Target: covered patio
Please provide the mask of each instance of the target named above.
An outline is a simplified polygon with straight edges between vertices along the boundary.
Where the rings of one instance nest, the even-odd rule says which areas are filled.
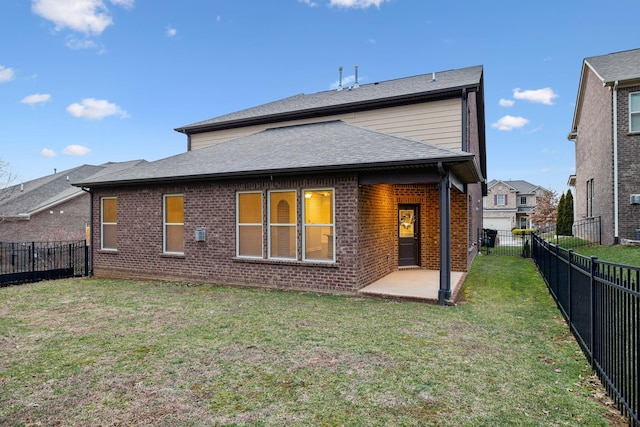
[[[397,270],[384,277],[363,288],[358,291],[359,294],[390,298],[409,299],[437,303],[439,302],[440,279],[440,271],[414,268]],[[445,302],[451,305],[457,298],[458,293],[466,277],[466,273],[450,271],[451,283],[451,298]]]

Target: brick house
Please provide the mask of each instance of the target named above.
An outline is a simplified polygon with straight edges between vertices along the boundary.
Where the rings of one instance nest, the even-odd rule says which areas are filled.
[[[88,193],[77,187],[71,185],[72,182],[124,170],[140,163],[141,161],[110,163],[99,165],[84,165],[18,184],[0,190],[0,242],[43,242],[77,240],[84,240],[87,235],[86,229],[90,222],[90,197]]]
[[[543,226],[543,224],[532,224],[530,216],[537,203],[537,198],[543,193],[549,193],[550,191],[540,186],[532,184],[523,180],[491,180],[488,185],[487,195],[484,199],[483,204],[483,228],[502,230],[510,230],[515,227],[522,228],[530,228]]]
[[[92,256],[95,276],[159,278],[351,293],[402,267],[440,270],[440,300],[450,298],[450,271],[467,271],[477,251],[477,233],[482,217],[480,200],[486,188],[483,82],[483,67],[479,66],[295,96],[178,128],[187,138],[187,152],[138,166],[120,174],[79,181],[75,184],[92,192],[95,246]]]
[[[622,239],[636,239],[636,229],[640,229],[640,196],[633,197],[640,193],[640,113],[640,48],[598,56],[588,57],[583,60],[571,130],[567,139],[575,141],[575,152],[576,172],[569,182],[575,186],[575,220],[585,221],[601,217],[602,244],[617,244]]]

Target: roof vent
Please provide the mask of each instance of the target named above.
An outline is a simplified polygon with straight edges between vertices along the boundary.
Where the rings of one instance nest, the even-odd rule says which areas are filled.
[[[432,82],[435,82],[436,80],[436,75],[434,71],[432,74]]]
[[[342,75],[343,67],[339,67],[339,84],[337,90],[337,91],[341,91],[343,90],[342,83]]]
[[[355,82],[353,86],[353,88],[357,88],[359,87],[358,78],[358,66],[356,63],[355,68]]]

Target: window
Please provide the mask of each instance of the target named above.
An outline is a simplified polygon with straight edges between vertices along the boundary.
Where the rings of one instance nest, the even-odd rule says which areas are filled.
[[[498,206],[505,206],[506,204],[507,196],[503,194],[499,194],[495,196],[494,204]]]
[[[106,250],[117,250],[117,198],[113,197],[101,198],[101,249]]]
[[[184,203],[182,195],[164,195],[164,233],[163,252],[180,254],[184,253]]]
[[[321,189],[317,190],[307,190],[303,191],[304,196],[303,213],[303,260],[329,261],[334,261],[334,205],[333,190],[329,189]]]
[[[252,257],[263,257],[263,224],[262,201],[262,192],[243,192],[237,194],[237,205],[236,244],[237,256]]]
[[[588,217],[592,217],[593,215],[594,187],[594,180],[592,179],[588,179],[586,185],[586,204],[587,202],[586,211],[586,216]]]
[[[296,191],[270,191],[269,196],[269,258],[284,258],[297,259],[296,243],[297,241],[296,225],[297,221],[296,210]]]
[[[527,205],[527,197],[523,196],[521,197],[520,198],[520,204],[523,205]]]
[[[630,128],[630,132],[640,132],[640,92],[635,92],[629,94],[629,112]]]

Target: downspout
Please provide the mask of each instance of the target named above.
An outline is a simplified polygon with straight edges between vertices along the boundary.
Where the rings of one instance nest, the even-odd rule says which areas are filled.
[[[619,243],[619,216],[618,171],[618,126],[617,107],[618,81],[616,80],[613,87],[613,143],[614,181],[614,245]]]
[[[90,197],[89,218],[90,239],[89,244],[89,250],[88,254],[89,260],[89,271],[87,272],[89,277],[93,277],[93,236],[94,232],[93,215],[93,210],[94,194],[91,190],[84,187],[81,187],[82,190],[89,193]]]
[[[441,176],[438,186],[439,191],[440,233],[440,258],[439,262],[440,276],[440,285],[438,295],[438,301],[439,305],[445,305],[445,301],[451,300],[451,261],[450,240],[451,236],[450,229],[450,181],[448,173],[443,167],[442,162],[438,162],[438,171]]]

